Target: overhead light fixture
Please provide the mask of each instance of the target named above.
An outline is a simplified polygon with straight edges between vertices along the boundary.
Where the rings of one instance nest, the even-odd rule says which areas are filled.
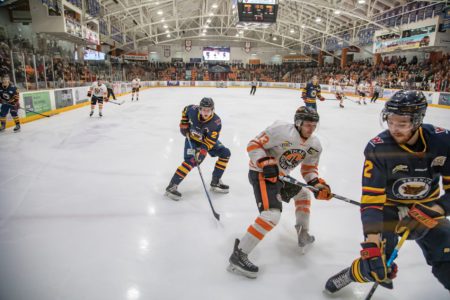
[[[200,34],[203,36],[204,36],[207,34],[205,33]]]
[[[319,23],[323,20],[319,17],[317,17],[315,20],[316,23]]]
[[[245,26],[244,29],[247,30],[248,30],[248,26]]]
[[[168,27],[169,26],[165,24],[164,23],[163,28],[167,29]]]
[[[209,16],[214,16],[214,14],[215,13],[211,12],[210,11]]]
[[[295,31],[294,29],[290,29],[290,33],[292,34],[296,32]]]
[[[274,41],[278,40],[276,39],[278,38],[274,36],[272,39]]]
[[[163,18],[162,17],[161,22],[165,22],[165,18]]]
[[[168,30],[166,30],[165,33],[170,33],[170,31]]]
[[[150,54],[156,54],[158,52],[154,51],[151,51]]]
[[[256,56],[258,54],[252,53],[251,56]]]
[[[301,26],[301,28],[305,29],[303,28],[307,27],[303,24]]]
[[[158,1],[154,4],[159,5],[161,3]]]
[[[291,52],[288,54],[292,55],[296,55],[296,52]]]
[[[166,37],[170,38],[172,36],[169,34],[167,34]]]
[[[239,33],[235,33],[237,34],[234,36],[239,37]]]
[[[243,34],[244,32],[245,31],[241,30],[240,29],[239,34]]]
[[[213,7],[214,9],[218,7],[218,5],[216,3],[212,5],[212,9]]]
[[[156,13],[159,15],[163,15],[163,11],[161,10],[160,10]]]
[[[211,21],[211,19],[209,18],[205,21],[208,23],[212,22]]]
[[[336,10],[335,9],[334,14],[337,15],[341,14],[341,11],[340,10]]]
[[[365,0],[358,0],[358,4],[364,4],[365,2]]]
[[[207,29],[203,29],[203,33],[206,33],[207,31]]]

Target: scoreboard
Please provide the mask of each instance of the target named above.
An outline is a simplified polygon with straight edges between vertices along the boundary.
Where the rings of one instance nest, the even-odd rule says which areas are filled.
[[[276,22],[278,7],[278,0],[238,0],[237,6],[238,12],[239,22],[264,23],[274,23]]]

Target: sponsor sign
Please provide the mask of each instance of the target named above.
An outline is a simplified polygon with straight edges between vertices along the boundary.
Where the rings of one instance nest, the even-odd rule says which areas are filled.
[[[34,111],[39,113],[43,113],[51,110],[51,107],[50,94],[47,90],[43,92],[25,93],[23,96],[24,103],[26,111],[26,117],[37,115],[29,111]]]
[[[72,106],[73,104],[73,100],[72,89],[64,89],[60,90],[56,90],[54,91],[55,97],[55,101],[56,107],[57,109],[65,107]]]

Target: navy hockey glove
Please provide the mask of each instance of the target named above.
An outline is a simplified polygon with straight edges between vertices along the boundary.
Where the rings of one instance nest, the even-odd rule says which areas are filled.
[[[187,136],[187,135],[189,132],[189,123],[180,123],[180,131],[183,136]]]
[[[313,192],[316,199],[319,200],[330,200],[332,197],[331,189],[329,185],[326,183],[324,179],[316,177],[308,182],[308,185],[314,186],[318,190]]]
[[[355,260],[352,264],[352,274],[357,282],[367,282],[371,281],[381,283],[388,279],[388,271],[386,265],[385,256],[383,252],[382,248],[378,247],[376,243],[370,242],[361,243],[362,249],[360,252],[361,257]]]
[[[199,164],[201,164],[203,160],[204,160],[207,154],[207,149],[202,147],[198,149],[195,152],[195,159],[193,156],[190,160],[190,162],[193,167],[197,165],[196,161],[198,161]]]
[[[263,173],[265,180],[275,183],[277,182],[279,174],[278,166],[275,158],[273,157],[262,157],[264,158],[260,158],[257,162],[257,166],[263,169]]]
[[[396,229],[396,233],[401,234],[407,229],[411,230],[408,239],[417,240],[423,238],[428,232],[428,231],[436,226],[440,220],[446,218],[443,214],[432,208],[419,203],[415,203],[409,210],[407,215],[397,224]]]
[[[305,101],[307,98],[307,96],[305,92],[302,92],[301,98]]]

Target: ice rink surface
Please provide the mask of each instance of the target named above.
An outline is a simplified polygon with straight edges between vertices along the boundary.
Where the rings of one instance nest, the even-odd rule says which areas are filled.
[[[280,223],[248,257],[260,268],[259,277],[254,280],[228,273],[226,269],[235,238],[240,238],[258,214],[251,186],[247,181],[248,163],[246,148],[247,142],[276,120],[292,122],[296,108],[302,104],[299,91],[278,89],[258,89],[255,96],[249,96],[249,89],[189,88],[155,88],[141,92],[140,102],[130,102],[131,95],[121,97],[127,101],[122,106],[106,104],[103,118],[89,117],[89,106],[23,125],[21,133],[14,134],[11,127],[0,138],[0,300],[37,300],[196,299],[296,299],[363,299],[372,284],[353,284],[331,298],[322,293],[325,282],[331,276],[350,264],[359,254],[362,233],[358,207],[338,200],[312,202],[311,219],[311,232],[317,240],[305,255],[301,255],[297,245],[293,202],[285,204]],[[318,102],[321,121],[317,133],[324,148],[319,169],[320,176],[326,179],[334,192],[359,201],[364,148],[368,141],[380,132],[379,115],[384,102],[363,106],[347,100],[344,109],[339,109],[337,101]],[[178,202],[164,198],[164,191],[176,169],[182,161],[184,138],[179,132],[178,126],[183,106],[197,103],[205,96],[213,97],[223,124],[220,141],[231,150],[232,156],[222,181],[230,186],[230,194],[211,194],[215,208],[221,215],[220,225],[213,219],[197,170],[193,170],[179,188],[184,198]],[[399,271],[394,290],[378,289],[372,299],[449,299],[449,295],[433,276],[415,242],[406,242],[397,260]],[[450,129],[450,110],[429,107],[425,121]],[[201,166],[208,186],[215,160],[209,156]],[[297,168],[292,175],[300,179],[300,172]]]

